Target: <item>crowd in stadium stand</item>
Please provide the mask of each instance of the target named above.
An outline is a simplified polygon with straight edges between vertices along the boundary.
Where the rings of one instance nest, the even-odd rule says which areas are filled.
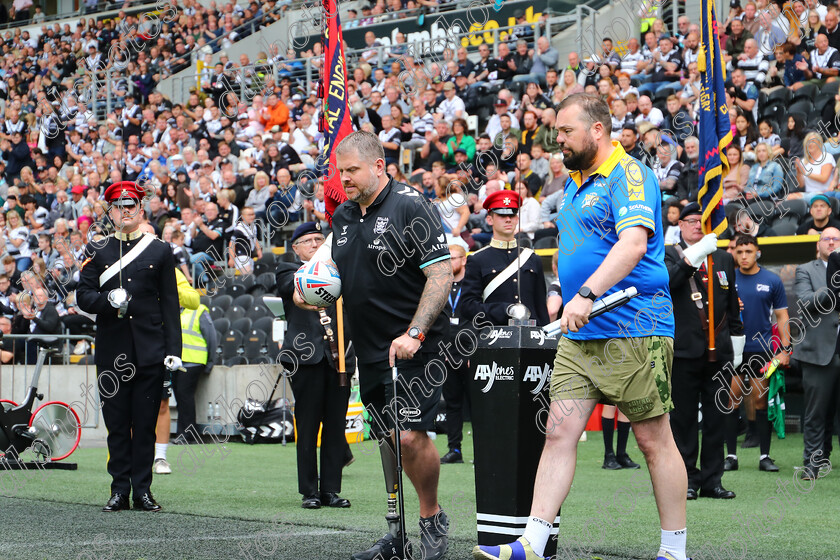
[[[18,29],[4,32],[0,65],[0,195],[5,274],[0,275],[0,303],[4,316],[15,318],[15,290],[21,290],[20,273],[31,268],[47,284],[62,322],[76,335],[91,325],[71,302],[81,254],[90,229],[110,231],[102,194],[106,185],[119,180],[141,180],[155,187],[146,212],[156,231],[173,246],[179,265],[191,281],[207,280],[207,261],[228,261],[248,271],[259,251],[282,244],[286,225],[308,219],[324,220],[323,186],[312,180],[323,135],[319,127],[321,102],[303,79],[301,56],[323,67],[321,44],[307,45],[303,53],[260,52],[231,61],[221,51],[221,63],[205,68],[200,85],[184,104],[174,104],[154,90],[160,79],[191,66],[191,56],[218,53],[238,38],[229,33],[241,22],[257,19],[264,26],[283,16],[274,1],[202,6],[194,0],[185,0],[173,22],[164,25],[137,50],[126,48],[131,57],[124,70],[104,66],[112,43],[128,43],[115,20],[86,18],[74,29],[69,24],[46,26],[37,41]],[[571,93],[590,92],[609,102],[613,115],[613,137],[628,153],[648,163],[661,182],[668,243],[679,241],[678,210],[697,195],[699,143],[695,132],[699,99],[698,26],[681,16],[674,36],[658,18],[641,37],[619,42],[605,36],[598,54],[559,53],[544,34],[517,12],[517,26],[493,54],[492,45],[444,50],[435,64],[421,58],[398,33],[394,44],[382,50],[373,32],[366,33],[365,44],[344,44],[348,52],[348,90],[353,126],[380,135],[391,176],[415,186],[443,209],[442,220],[453,241],[476,249],[491,239],[481,203],[497,189],[516,189],[524,199],[520,220],[524,243],[556,247],[554,220],[567,176],[556,139],[554,106]],[[734,140],[726,152],[731,169],[723,179],[732,235],[736,231],[760,236],[817,232],[836,224],[840,206],[836,157],[840,152],[834,116],[840,100],[839,8],[809,0],[793,3],[797,21],[764,0],[743,7],[735,0],[720,33],[728,70],[727,97]],[[68,92],[79,75],[89,82],[96,71],[102,81],[111,74],[113,110],[100,121],[92,111],[91,94],[77,101]],[[789,201],[800,219],[776,224],[775,215],[730,212],[766,200],[772,208]],[[349,27],[415,3],[382,0],[344,18]],[[242,86],[260,90],[253,98],[231,101]],[[239,220],[245,206],[255,209],[256,224]],[[120,16],[131,28],[137,18]],[[425,10],[436,3],[419,1]]]

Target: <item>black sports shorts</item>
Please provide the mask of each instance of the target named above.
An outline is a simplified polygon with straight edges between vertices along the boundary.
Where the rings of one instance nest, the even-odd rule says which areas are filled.
[[[433,354],[418,353],[411,360],[396,360],[398,374],[396,406],[400,430],[434,431],[437,408],[442,392],[442,386],[447,373],[436,366],[441,360],[433,360]],[[373,435],[380,438],[394,427],[394,396],[391,367],[387,361],[359,364],[360,397],[369,415]]]

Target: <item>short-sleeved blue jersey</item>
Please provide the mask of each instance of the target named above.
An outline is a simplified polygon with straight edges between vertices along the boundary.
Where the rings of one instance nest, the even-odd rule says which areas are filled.
[[[771,346],[772,331],[771,312],[788,308],[785,289],[781,278],[776,274],[764,268],[760,267],[757,273],[750,275],[742,273],[740,269],[736,269],[736,287],[738,294],[745,307],[741,313],[744,326],[744,333],[746,337],[745,352],[766,352]]]
[[[608,159],[581,185],[581,173],[573,170],[566,184],[560,211],[556,221],[559,234],[558,274],[564,302],[570,301],[599,266],[619,239],[619,234],[627,228],[640,226],[648,230],[647,253],[630,273],[601,297],[634,286],[640,294],[623,307],[593,319],[578,332],[566,335],[570,339],[581,340],[649,336],[674,336],[674,321],[667,268],[664,263],[664,235],[662,225],[660,188],[652,170],[626,153],[618,142],[613,142],[614,150]]]

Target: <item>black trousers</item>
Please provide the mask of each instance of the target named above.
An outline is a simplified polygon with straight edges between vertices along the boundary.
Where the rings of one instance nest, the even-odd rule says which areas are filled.
[[[155,430],[161,400],[165,369],[162,363],[154,366],[141,367],[135,366],[133,375],[126,369],[111,371],[97,370],[100,396],[103,416],[108,433],[107,440],[109,456],[107,468],[112,478],[111,493],[118,492],[127,496],[131,489],[136,500],[150,489],[154,456]]]
[[[804,463],[807,467],[813,462],[820,462],[828,457],[831,451],[831,440],[838,401],[840,397],[840,357],[836,353],[829,364],[822,366],[801,362],[805,400],[804,431],[803,437],[804,443]],[[822,455],[813,456],[816,451],[822,451]]]
[[[340,387],[337,371],[325,359],[315,365],[300,365],[295,373],[290,379],[295,398],[296,444],[299,492],[304,496],[317,495],[319,490],[318,482],[317,443],[319,424],[323,424],[321,439],[320,464],[320,492],[341,492],[341,478],[347,445],[345,437],[346,416],[350,391],[349,387]]]
[[[197,433],[201,433],[196,424],[196,414],[195,393],[198,382],[206,367],[205,364],[184,363],[185,372],[179,371],[173,372],[172,387],[176,399],[178,412],[177,425],[177,435],[189,439],[193,438],[193,435],[187,432],[187,428],[193,424]]]
[[[446,429],[448,441],[449,450],[457,449],[461,450],[463,435],[463,412],[464,404],[469,398],[468,376],[469,370],[466,359],[463,359],[462,366],[458,368],[448,368],[447,375],[442,388],[442,392],[446,405]]]
[[[725,386],[719,379],[714,379],[715,374],[723,368],[725,362],[708,362],[705,356],[697,359],[674,358],[672,372],[672,397],[674,408],[670,415],[670,422],[675,441],[684,461],[688,477],[688,487],[697,490],[711,490],[720,485],[723,473],[724,457],[725,415],[716,402],[715,395],[721,387],[725,387],[725,394],[729,395],[729,384],[731,376],[724,375]],[[698,405],[702,405],[702,450],[699,441]],[[700,457],[700,469],[697,468],[698,453]]]

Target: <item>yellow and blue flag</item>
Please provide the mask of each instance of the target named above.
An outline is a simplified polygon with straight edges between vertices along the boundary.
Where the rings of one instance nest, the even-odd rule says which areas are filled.
[[[712,233],[722,234],[728,226],[722,199],[723,195],[722,179],[729,171],[729,163],[725,154],[725,149],[732,140],[724,83],[726,78],[718,35],[718,25],[712,0],[702,0],[701,17],[701,41],[698,59],[698,67],[701,77],[700,100],[700,110],[698,130],[700,148],[699,165],[699,184],[698,201],[701,207],[704,233]]]

